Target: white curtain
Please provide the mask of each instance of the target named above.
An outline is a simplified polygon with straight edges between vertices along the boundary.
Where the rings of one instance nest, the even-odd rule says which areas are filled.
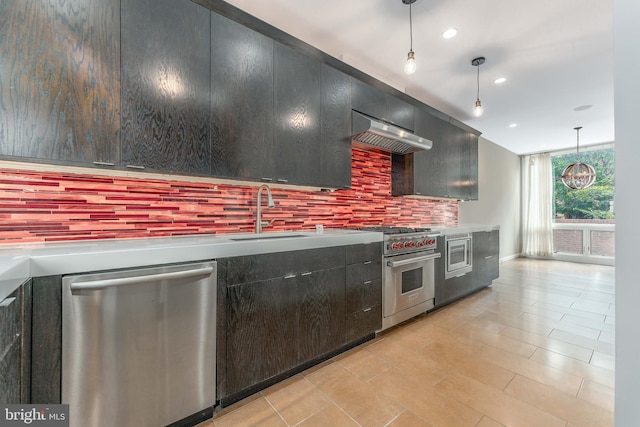
[[[553,250],[552,212],[553,194],[553,184],[551,156],[547,153],[522,156],[522,192],[523,202],[522,206],[523,218],[523,246],[522,251],[524,255],[547,257],[552,256]]]

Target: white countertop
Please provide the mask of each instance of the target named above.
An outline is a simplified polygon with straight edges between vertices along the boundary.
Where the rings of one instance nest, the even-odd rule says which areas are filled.
[[[257,235],[253,233],[164,237],[137,239],[126,239],[83,241],[17,246],[0,246],[0,302],[28,278],[35,277],[82,273],[125,268],[131,268],[172,263],[217,259],[238,256],[367,243],[382,241],[383,233],[345,229],[326,229],[321,233],[306,231],[268,232]],[[455,227],[433,227],[433,231],[439,232],[443,235],[498,230],[499,226],[466,224]]]
[[[342,229],[325,229],[322,233],[299,231],[264,233],[257,235],[252,233],[236,234],[186,236],[70,242],[18,247],[0,247],[0,302],[28,278],[100,271],[115,269],[140,267],[174,263],[216,259],[229,257],[347,245],[369,243],[382,241],[382,233]]]

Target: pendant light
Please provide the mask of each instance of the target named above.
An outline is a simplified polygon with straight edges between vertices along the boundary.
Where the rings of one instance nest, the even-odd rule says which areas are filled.
[[[582,127],[576,127],[575,129],[577,133],[577,162],[571,164],[564,169],[561,179],[564,185],[570,189],[577,189],[575,190],[585,189],[591,186],[596,181],[596,173],[593,167],[591,165],[579,162],[579,132]]]
[[[404,72],[409,75],[414,73],[416,70],[415,55],[412,49],[412,7],[411,9],[412,4],[416,2],[416,0],[402,0],[403,3],[409,5],[410,30],[410,49],[407,56],[407,59],[404,66]]]
[[[483,108],[481,102],[479,98],[479,70],[481,65],[485,63],[485,57],[477,57],[472,60],[471,63],[473,66],[477,67],[477,98],[475,104],[474,111],[474,115],[479,118],[483,113]]]

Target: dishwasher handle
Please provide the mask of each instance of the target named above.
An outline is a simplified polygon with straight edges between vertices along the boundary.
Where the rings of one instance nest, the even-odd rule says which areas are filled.
[[[82,282],[71,283],[70,288],[72,291],[77,290],[101,290],[114,287],[136,284],[148,283],[153,281],[179,279],[202,276],[209,276],[214,271],[213,267],[205,267],[203,268],[193,269],[174,272],[164,273],[133,277],[129,277]]]
[[[412,264],[418,262],[426,261],[442,257],[440,253],[434,253],[434,254],[423,256],[408,259],[400,261],[387,261],[387,266],[391,267],[395,267]]]

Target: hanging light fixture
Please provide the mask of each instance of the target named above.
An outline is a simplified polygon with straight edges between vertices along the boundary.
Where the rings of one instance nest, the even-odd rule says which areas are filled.
[[[591,186],[596,181],[596,173],[593,167],[591,165],[579,162],[579,132],[582,127],[576,127],[575,129],[577,133],[577,162],[571,164],[564,169],[561,179],[565,186],[571,189],[585,189]]]
[[[411,9],[412,4],[416,2],[416,0],[402,0],[403,3],[409,5],[410,30],[410,49],[407,56],[407,59],[404,66],[404,72],[409,75],[415,73],[416,69],[415,55],[412,49],[412,7]]]
[[[483,113],[483,108],[481,102],[479,98],[479,69],[481,65],[485,63],[485,57],[477,57],[472,60],[471,63],[473,66],[477,67],[477,98],[475,104],[474,111],[474,115],[479,118]]]

